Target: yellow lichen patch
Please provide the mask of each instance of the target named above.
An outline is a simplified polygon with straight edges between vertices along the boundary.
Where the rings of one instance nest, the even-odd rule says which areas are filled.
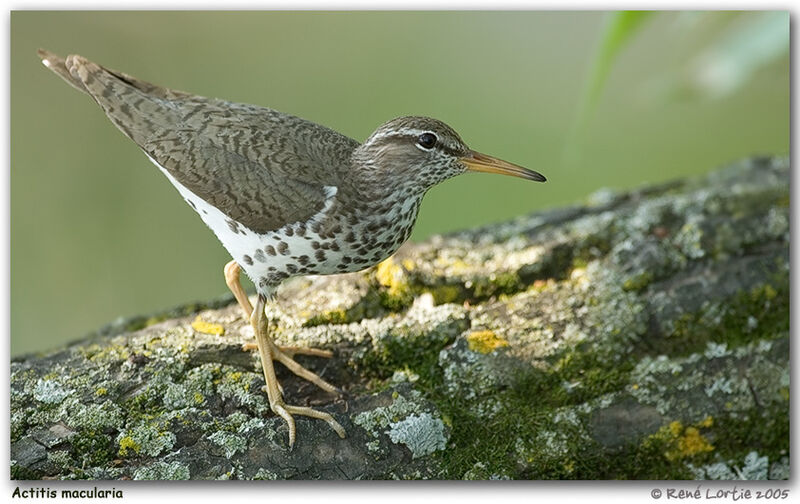
[[[403,271],[401,266],[395,263],[391,257],[378,264],[375,273],[376,278],[381,285],[389,288],[390,292],[394,289],[398,289],[403,279]]]
[[[415,268],[415,263],[410,259],[404,259],[402,262],[403,267],[408,271],[413,271]]]
[[[696,427],[687,427],[684,432],[683,436],[678,441],[678,448],[682,456],[686,457],[705,452],[712,451],[713,447],[704,436],[702,436]]]
[[[102,387],[96,389],[95,394],[98,396],[103,396],[107,394],[108,392],[106,388]]]
[[[666,430],[667,432],[666,436],[671,447],[665,454],[666,458],[670,460],[676,460],[694,456],[703,453],[709,452],[714,450],[713,446],[700,432],[699,428],[707,428],[713,426],[713,418],[709,416],[694,426],[688,426],[684,427],[680,421],[674,421],[670,423]]]
[[[206,334],[221,335],[224,333],[224,327],[219,324],[210,323],[202,320],[201,316],[199,314],[192,323],[191,325],[194,330],[198,332]]]
[[[141,447],[134,439],[129,436],[125,436],[120,441],[120,447],[118,453],[120,456],[125,457],[129,454],[129,450],[137,454],[141,451]]]
[[[505,347],[509,345],[508,341],[501,337],[496,335],[492,330],[484,330],[482,331],[475,331],[466,336],[468,346],[471,351],[487,354],[501,347]]]
[[[384,304],[393,309],[398,308],[410,302],[412,297],[409,285],[406,276],[405,271],[402,266],[394,262],[392,258],[388,258],[377,265],[375,272],[375,278],[382,286],[386,288]]]

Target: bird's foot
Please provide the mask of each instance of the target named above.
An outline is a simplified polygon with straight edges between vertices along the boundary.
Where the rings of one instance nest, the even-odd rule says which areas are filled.
[[[309,348],[276,346],[269,334],[269,325],[264,311],[266,300],[265,295],[259,295],[254,310],[239,281],[240,266],[234,261],[230,261],[224,269],[226,282],[236,298],[245,315],[249,320],[255,332],[256,343],[245,343],[242,348],[246,350],[258,349],[260,356],[265,379],[264,390],[268,396],[271,409],[285,420],[289,429],[289,446],[293,447],[296,436],[296,429],[293,414],[305,416],[326,421],[341,438],[345,438],[346,434],[344,428],[329,414],[309,407],[286,405],[283,399],[283,391],[274,372],[273,361],[279,361],[296,375],[316,385],[327,392],[339,393],[338,389],[301,365],[292,358],[296,355],[308,355],[329,358],[333,355],[331,351]]]
[[[295,374],[318,386],[325,391],[335,393],[341,393],[339,389],[327,382],[319,376],[296,362],[292,357],[296,354],[317,356],[326,358],[330,358],[334,355],[330,351],[312,348],[296,347],[284,347],[275,345],[273,348],[272,355],[272,359],[281,362]],[[257,343],[246,343],[241,346],[244,351],[257,351],[258,347]],[[276,385],[283,391],[279,383]]]
[[[270,404],[271,410],[281,417],[286,421],[289,431],[289,444],[290,450],[293,446],[296,438],[296,428],[293,415],[301,415],[326,421],[342,440],[346,437],[346,433],[344,429],[330,414],[315,410],[309,407],[287,405],[281,399]]]

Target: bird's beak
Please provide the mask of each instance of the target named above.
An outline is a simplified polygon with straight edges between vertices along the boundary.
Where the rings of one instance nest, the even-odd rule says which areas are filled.
[[[461,162],[467,166],[469,171],[493,173],[512,176],[540,182],[545,182],[546,178],[540,173],[522,167],[497,158],[473,151],[469,155],[459,158]]]

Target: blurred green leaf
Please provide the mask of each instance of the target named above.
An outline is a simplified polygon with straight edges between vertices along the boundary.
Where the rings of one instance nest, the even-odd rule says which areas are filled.
[[[632,37],[645,21],[656,12],[650,11],[617,11],[609,14],[599,42],[597,53],[594,59],[577,114],[569,139],[565,144],[564,161],[569,164],[575,163],[579,158],[585,126],[595,108],[606,81],[611,68],[619,52],[628,44]]]
[[[584,108],[589,110],[582,110],[580,115],[586,115],[595,107],[614,61],[620,50],[624,48],[631,38],[642,25],[654,12],[650,11],[621,11],[611,13],[600,42],[598,51],[588,83]]]

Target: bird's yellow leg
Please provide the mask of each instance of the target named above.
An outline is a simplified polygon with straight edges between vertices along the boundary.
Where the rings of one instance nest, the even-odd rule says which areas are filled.
[[[318,411],[308,407],[285,405],[274,370],[273,359],[278,358],[275,352],[277,349],[268,334],[268,325],[264,309],[266,301],[265,296],[259,295],[257,301],[255,309],[251,314],[250,321],[254,330],[262,364],[266,384],[265,388],[272,411],[279,415],[286,421],[289,431],[289,447],[293,447],[296,436],[296,427],[292,414],[302,415],[326,421],[341,438],[345,438],[345,431],[341,426],[330,414]],[[300,367],[304,371],[321,380],[315,375]],[[297,370],[291,369],[297,374]]]
[[[235,260],[232,260],[224,266],[224,274],[226,283],[238,302],[244,313],[246,319],[250,319],[253,308],[244,289],[241,284],[240,279],[240,272],[241,268]],[[308,355],[329,358],[333,355],[331,351],[312,348],[294,347],[278,347],[281,352],[290,356],[297,355]],[[256,350],[258,348],[256,343],[245,343],[242,348],[246,351]]]
[[[245,314],[245,318],[249,320],[252,312],[253,308],[240,282],[240,267],[235,260],[232,260],[224,266],[224,274],[227,285],[233,294]]]

